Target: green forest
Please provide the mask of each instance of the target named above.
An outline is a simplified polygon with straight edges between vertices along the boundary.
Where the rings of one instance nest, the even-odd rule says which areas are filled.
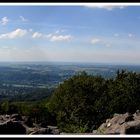
[[[30,116],[33,122],[39,123],[43,126],[48,125],[53,125],[58,126],[61,132],[72,133],[80,133],[91,132],[99,127],[107,118],[112,117],[116,113],[126,113],[124,112],[134,113],[138,109],[140,109],[140,75],[139,73],[122,70],[121,71],[117,70],[115,78],[105,78],[101,76],[90,75],[85,72],[84,71],[73,76],[59,85],[58,87],[50,92],[47,88],[42,90],[39,90],[29,96],[25,94],[24,97],[19,97],[13,101],[9,100],[5,100],[0,102],[0,114],[9,114],[18,113],[24,116]]]

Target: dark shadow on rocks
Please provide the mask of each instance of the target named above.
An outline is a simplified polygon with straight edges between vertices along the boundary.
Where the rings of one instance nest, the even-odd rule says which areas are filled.
[[[26,129],[25,128],[21,123],[17,122],[7,121],[7,122],[0,124],[0,134],[26,134]]]
[[[140,127],[131,127],[127,129],[126,130],[126,134],[140,134]]]

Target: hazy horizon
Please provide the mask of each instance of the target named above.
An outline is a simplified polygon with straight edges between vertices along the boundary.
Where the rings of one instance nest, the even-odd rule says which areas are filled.
[[[126,63],[104,63],[98,62],[100,63],[96,62],[78,62],[72,61],[74,62],[67,61],[69,62],[63,61],[0,61],[0,64],[9,64],[7,63],[13,64],[17,63],[18,64],[55,64],[70,65],[79,65],[77,64],[86,65],[110,65],[114,66],[112,65],[117,66],[117,65],[120,66],[140,66],[140,64]]]
[[[102,6],[104,5],[98,6],[85,5],[81,6],[0,6],[0,24],[1,28],[0,33],[0,62],[41,62],[47,62],[82,63],[114,64],[129,65],[140,65],[140,54],[139,56],[140,48],[140,29],[138,28],[140,24],[140,6]]]

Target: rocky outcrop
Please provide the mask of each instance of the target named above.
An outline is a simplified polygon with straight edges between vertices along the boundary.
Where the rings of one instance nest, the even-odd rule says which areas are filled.
[[[127,113],[123,114],[114,114],[113,118],[109,119],[107,119],[105,123],[101,124],[99,128],[97,130],[93,130],[93,134],[100,135],[117,134],[115,135],[120,134],[140,134],[140,113],[138,109],[136,112],[137,113],[131,114]]]
[[[27,134],[31,135],[36,134],[58,134],[60,133],[58,128],[55,126],[50,126],[42,127],[38,124],[33,123],[32,119],[29,117],[25,116],[21,116],[18,114],[13,114],[11,115],[0,115],[0,134]]]
[[[43,128],[41,124],[35,124],[32,119],[32,118],[25,116],[21,116],[18,114],[13,114],[11,115],[0,115],[0,134],[24,134],[33,135],[48,134],[73,135],[73,133],[70,134],[62,132],[60,133],[59,129],[55,126],[45,126]],[[132,134],[140,134],[140,111],[138,110],[133,114],[128,113],[122,114],[114,114],[114,116],[112,118],[108,119],[102,124],[100,126],[97,130],[93,130],[93,132],[91,133],[75,133],[78,135],[109,135]]]

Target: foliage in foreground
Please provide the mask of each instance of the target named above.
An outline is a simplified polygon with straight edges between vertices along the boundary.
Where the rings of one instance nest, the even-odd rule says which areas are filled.
[[[37,102],[29,101],[30,100],[24,101],[12,102],[4,101],[0,103],[0,114],[7,114],[18,113],[22,115],[30,116],[34,122],[39,123],[45,126],[48,125],[57,125],[61,131],[66,132],[73,133],[88,132],[92,132],[92,130],[98,128],[100,124],[104,122],[107,118],[111,117],[115,113],[123,113],[127,112],[134,113],[138,109],[140,109],[140,74],[133,72],[128,72],[123,70],[117,72],[115,79],[105,79],[100,76],[95,76],[89,75],[84,72],[80,74],[76,75],[69,79],[64,81],[64,83],[60,84],[56,90],[50,95],[52,96],[47,97],[47,100],[41,100]],[[48,92],[47,90],[43,90],[44,94]],[[40,94],[43,95],[43,93]]]
[[[105,79],[100,76],[92,76],[85,73],[80,74],[73,77],[66,81],[57,88],[47,104],[46,104],[50,112],[56,117],[58,126],[62,131],[69,132],[90,132],[98,127],[106,119],[111,116],[115,113],[121,113],[128,112],[132,113],[139,109],[140,109],[140,75],[132,72],[127,72],[123,70],[117,72],[115,79]]]

